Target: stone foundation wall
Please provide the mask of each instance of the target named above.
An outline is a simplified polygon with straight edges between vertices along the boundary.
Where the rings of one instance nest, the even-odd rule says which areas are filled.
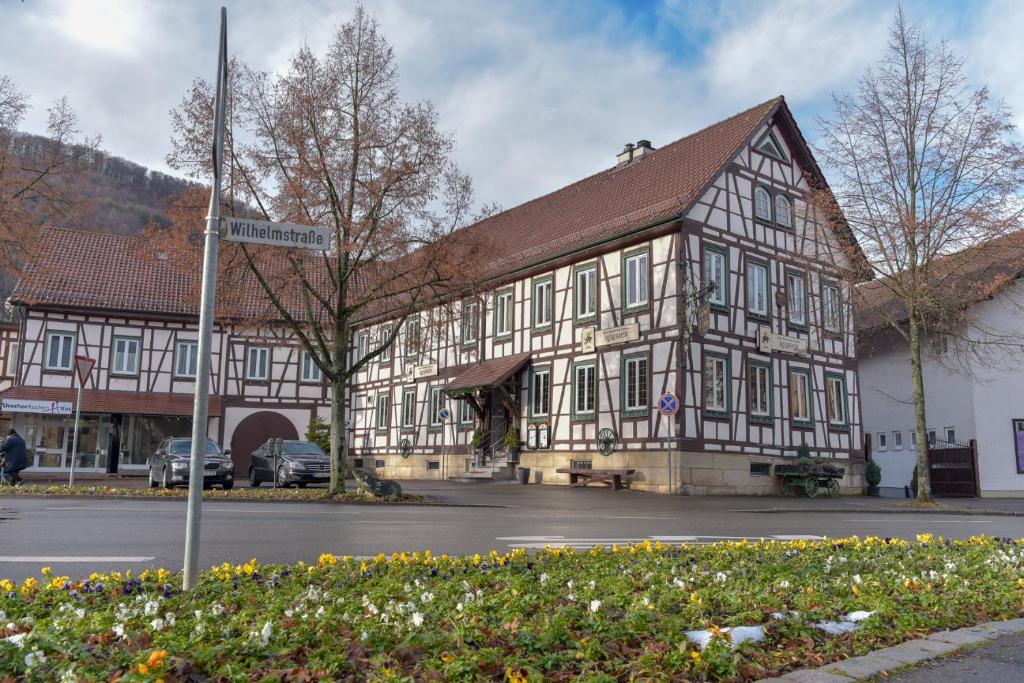
[[[774,475],[774,464],[793,463],[794,458],[777,457],[740,453],[673,453],[671,478],[675,492],[696,495],[780,495],[779,481]],[[531,468],[530,481],[535,481],[535,471],[541,471],[544,484],[569,484],[569,475],[556,473],[556,469],[568,467],[570,460],[591,460],[595,469],[613,469],[632,468],[638,470],[631,478],[631,488],[662,493],[669,493],[669,470],[666,452],[629,451],[615,452],[606,457],[596,452],[523,451],[520,465]],[[834,463],[846,470],[844,478],[840,481],[842,494],[860,494],[864,492],[863,462],[838,459]],[[751,473],[751,463],[769,464],[769,476],[757,475]]]

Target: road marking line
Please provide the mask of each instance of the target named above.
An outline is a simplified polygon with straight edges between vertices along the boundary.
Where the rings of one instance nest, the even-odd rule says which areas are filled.
[[[87,563],[128,562],[132,563],[153,561],[154,557],[150,556],[0,556],[0,564],[5,563]]]
[[[993,520],[941,520],[903,519],[870,519],[848,518],[840,521],[849,522],[874,522],[883,523],[894,522],[916,524],[926,526],[929,524],[970,524],[993,523]]]
[[[68,506],[64,507],[45,507],[46,511],[80,511],[84,510],[97,511],[126,511],[185,512],[185,507],[171,508],[140,507],[102,506]],[[284,514],[328,515],[347,514],[359,514],[363,511],[355,510],[332,510],[328,511],[318,510],[275,510],[273,515]],[[266,511],[262,508],[209,508],[204,506],[204,512],[237,513],[244,513],[249,514]]]

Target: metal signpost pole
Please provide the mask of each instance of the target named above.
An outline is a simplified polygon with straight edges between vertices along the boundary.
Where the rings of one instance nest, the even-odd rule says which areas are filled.
[[[216,81],[213,152],[213,184],[206,223],[200,316],[196,384],[193,417],[183,583],[184,590],[192,589],[198,577],[202,491],[206,449],[213,318],[214,314],[223,158],[224,128],[227,70],[226,8],[222,7]]]
[[[75,463],[77,456],[77,445],[80,421],[80,417],[82,397],[83,381],[80,377],[77,393],[76,406],[72,448],[68,487],[71,488],[74,484]]]
[[[668,442],[668,466],[669,470],[668,474],[669,484],[669,493],[670,495],[674,494],[672,458],[673,436],[673,431],[674,415],[669,415],[668,420],[669,439]]]

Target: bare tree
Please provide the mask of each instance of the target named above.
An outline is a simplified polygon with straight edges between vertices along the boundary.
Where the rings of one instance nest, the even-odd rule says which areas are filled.
[[[451,162],[452,138],[438,129],[436,114],[430,104],[403,104],[397,89],[397,69],[392,50],[372,18],[359,6],[350,21],[339,27],[326,54],[319,55],[304,46],[280,75],[259,72],[235,61],[231,64],[226,162],[225,213],[330,227],[333,248],[322,253],[241,246],[227,254],[225,272],[240,264],[268,303],[263,322],[286,325],[310,355],[331,386],[331,493],[343,490],[347,450],[345,419],[349,378],[396,341],[405,319],[438,302],[450,301],[472,281],[474,245],[451,234],[469,221],[472,201],[471,181]],[[212,135],[212,97],[210,85],[198,80],[172,115],[175,132],[169,163],[200,178],[210,178],[209,146]],[[353,327],[381,320],[393,321],[389,331],[364,357],[347,360]],[[220,315],[229,315],[234,307],[227,305]]]
[[[927,334],[956,329],[964,323],[968,312],[962,302],[981,299],[966,292],[992,285],[970,275],[982,268],[981,259],[991,256],[977,246],[1019,229],[1024,181],[1024,150],[1016,138],[1008,107],[991,99],[988,89],[971,89],[961,60],[944,43],[933,44],[908,21],[901,8],[894,17],[887,51],[875,67],[867,70],[860,80],[857,94],[834,96],[835,118],[821,121],[822,143],[819,151],[836,181],[831,193],[823,190],[814,200],[825,216],[848,224],[868,259],[850,273],[857,282],[875,278],[871,286],[856,289],[878,297],[880,291],[896,305],[878,308],[888,324],[909,346],[917,441],[918,500],[931,499],[928,471],[925,393],[922,368],[922,344]],[[1020,246],[1020,241],[1009,240],[1007,246]],[[859,261],[849,258],[847,267]]]
[[[37,137],[20,134],[18,129],[30,107],[28,97],[8,76],[0,75],[0,242],[4,246],[0,258],[0,277],[8,280],[15,277],[31,253],[40,227],[73,221],[83,211],[82,200],[75,192],[75,176],[86,170],[100,138],[80,138],[77,117],[65,98],[57,101],[48,111],[47,137],[41,145]]]

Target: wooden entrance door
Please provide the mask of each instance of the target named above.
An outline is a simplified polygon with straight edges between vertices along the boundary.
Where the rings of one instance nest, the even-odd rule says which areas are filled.
[[[252,414],[243,419],[234,430],[231,439],[231,456],[234,463],[236,478],[243,478],[247,476],[251,459],[251,452],[271,438],[280,438],[284,440],[298,440],[298,434],[294,424],[287,418],[279,413],[268,411],[261,411]]]
[[[932,495],[938,497],[976,497],[978,494],[976,486],[977,481],[975,452],[971,446],[958,446],[936,448],[929,447],[928,452],[929,472]]]

